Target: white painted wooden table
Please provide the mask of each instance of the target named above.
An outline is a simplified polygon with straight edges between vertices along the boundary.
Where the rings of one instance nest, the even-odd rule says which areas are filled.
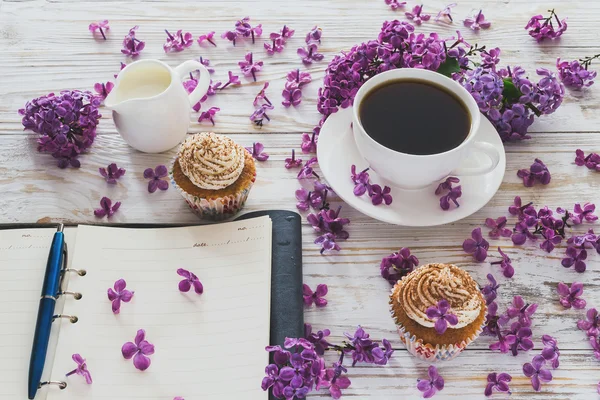
[[[78,170],[57,168],[50,155],[36,153],[35,135],[22,129],[17,111],[29,99],[66,88],[90,89],[95,82],[111,80],[125,58],[120,52],[122,38],[133,25],[140,25],[138,37],[147,42],[141,58],[160,58],[173,66],[201,55],[211,60],[217,79],[226,79],[228,69],[234,71],[247,50],[266,63],[257,83],[244,79],[243,86],[220,92],[207,103],[221,107],[214,128],[193,122],[191,131],[212,130],[230,135],[244,145],[262,141],[272,157],[259,165],[258,179],[247,206],[247,211],[272,208],[295,209],[294,191],[299,187],[294,173],[282,167],[292,148],[299,149],[300,133],[310,131],[320,118],[316,110],[316,94],[328,60],[341,50],[376,37],[383,20],[403,17],[403,12],[393,12],[382,0],[226,1],[164,1],[111,2],[62,0],[52,1],[0,1],[0,223],[25,222],[97,222],[92,213],[103,195],[124,203],[112,221],[169,223],[197,221],[174,189],[149,195],[141,171],[169,161],[174,153],[147,155],[130,149],[116,133],[109,113],[104,110],[96,142]],[[350,237],[339,254],[321,256],[312,241],[315,237],[309,224],[304,226],[304,281],[312,287],[321,282],[329,285],[328,306],[323,309],[306,309],[305,317],[316,328],[330,328],[336,341],[360,324],[377,339],[388,337],[398,350],[388,367],[357,366],[348,370],[352,385],[346,395],[360,399],[417,399],[416,378],[426,376],[427,365],[414,360],[402,347],[387,311],[389,284],[378,275],[380,258],[401,247],[410,247],[422,262],[452,262],[470,271],[481,284],[492,270],[501,283],[499,299],[502,310],[516,293],[540,305],[532,326],[537,350],[515,357],[486,350],[492,339],[483,336],[454,361],[439,366],[447,386],[436,398],[482,399],[488,372],[509,372],[513,377],[512,387],[514,399],[597,399],[596,388],[600,375],[600,367],[584,335],[575,325],[584,311],[566,311],[557,303],[556,283],[583,280],[588,306],[600,306],[600,262],[594,253],[583,276],[560,266],[561,249],[548,256],[533,244],[515,248],[510,241],[491,241],[491,249],[500,244],[514,261],[516,276],[508,281],[490,263],[476,264],[460,249],[464,239],[488,217],[505,216],[515,194],[541,205],[572,207],[574,202],[600,202],[600,176],[573,164],[575,148],[600,151],[599,93],[596,86],[581,93],[569,92],[557,113],[537,121],[531,128],[531,141],[507,145],[507,173],[499,192],[483,210],[458,223],[435,228],[417,229],[382,224],[346,207],[342,212],[351,218]],[[569,60],[599,53],[598,35],[599,1],[549,3],[538,0],[487,1],[462,0],[453,12],[457,22],[481,6],[493,27],[476,35],[456,25],[425,23],[419,31],[435,31],[448,36],[461,28],[468,40],[502,49],[502,64],[523,65],[531,74],[537,66],[553,68],[557,56]],[[214,30],[221,33],[232,28],[235,20],[248,15],[269,33],[287,24],[297,32],[283,53],[268,58],[260,40],[254,46],[242,40],[236,48],[219,38],[218,47],[194,45],[185,52],[165,55],[161,47],[165,40],[163,29],[191,31],[195,36]],[[540,350],[542,333],[557,336],[562,353],[560,369],[552,372],[556,378],[539,393],[533,392],[520,367]],[[561,17],[568,17],[569,29],[560,41],[539,45],[522,29],[529,17],[555,6]],[[305,88],[302,105],[287,110],[279,104],[285,73],[296,68],[310,71],[315,80]],[[327,60],[305,69],[296,53],[307,31],[316,24],[323,28],[322,50]],[[252,100],[265,81],[271,82],[268,94],[276,105],[271,122],[259,130],[250,123]],[[524,188],[515,174],[518,168],[527,168],[536,156],[547,163],[553,175],[552,183],[546,187]],[[107,186],[98,176],[98,168],[115,161],[128,171],[116,186]],[[111,26],[107,41],[93,39],[86,28],[90,22],[108,18]],[[446,2],[428,0],[424,10],[435,14]]]

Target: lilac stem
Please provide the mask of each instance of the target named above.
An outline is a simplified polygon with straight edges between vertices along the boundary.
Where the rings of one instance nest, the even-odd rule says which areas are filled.
[[[99,29],[104,40],[106,40],[106,37],[102,28],[103,27],[99,27]]]
[[[71,371],[65,374],[67,375],[64,376],[68,376],[67,377],[72,375],[76,373],[77,371],[77,369],[75,369]]]
[[[208,38],[207,37],[207,41],[211,43],[212,45],[216,47],[217,46],[216,44],[212,39]]]

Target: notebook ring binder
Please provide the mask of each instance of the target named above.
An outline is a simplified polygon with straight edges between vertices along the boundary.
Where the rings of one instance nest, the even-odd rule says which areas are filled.
[[[63,390],[67,387],[67,383],[63,381],[42,381],[44,382],[40,382],[38,388],[41,388],[42,386],[51,385],[56,385],[60,388],[59,389]]]
[[[67,272],[73,272],[80,276],[85,276],[87,273],[88,272],[84,269],[76,270],[78,269],[69,268],[67,268],[62,271]]]
[[[74,324],[78,322],[78,317],[76,316],[66,315],[62,314],[58,314],[53,316],[53,320],[60,318],[64,318],[69,319],[70,322]]]
[[[58,293],[58,296],[67,295],[71,295],[76,300],[80,300],[83,296],[82,294],[78,292],[62,291]]]

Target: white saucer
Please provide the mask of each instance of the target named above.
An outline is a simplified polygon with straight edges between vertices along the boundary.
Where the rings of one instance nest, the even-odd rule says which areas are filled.
[[[373,206],[367,194],[358,197],[353,194],[354,185],[351,179],[351,165],[356,165],[356,170],[361,171],[369,166],[360,154],[355,143],[351,126],[352,116],[352,108],[347,108],[330,115],[320,131],[317,154],[321,171],[329,184],[338,196],[355,209],[377,220],[399,225],[420,227],[442,225],[460,220],[478,211],[492,198],[502,183],[506,166],[506,158],[503,144],[496,130],[486,117],[482,116],[479,135],[479,140],[490,143],[500,150],[500,160],[498,166],[492,171],[484,175],[464,177],[459,176],[463,194],[459,201],[460,207],[456,208],[452,203],[450,210],[445,211],[440,208],[439,197],[434,193],[438,183],[423,189],[409,190],[396,187],[388,184],[392,189],[393,203],[388,206],[384,205]],[[383,185],[385,181],[370,169],[371,182]],[[484,155],[481,160],[476,160],[473,154],[474,161],[487,162]]]

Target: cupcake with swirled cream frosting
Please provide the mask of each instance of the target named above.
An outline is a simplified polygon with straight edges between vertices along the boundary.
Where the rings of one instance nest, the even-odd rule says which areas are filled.
[[[394,286],[390,299],[390,309],[402,340],[411,354],[426,361],[448,360],[455,357],[481,333],[485,318],[486,304],[477,284],[467,272],[453,265],[445,264],[429,264],[420,267],[404,277]]]
[[[248,151],[228,137],[210,132],[196,134],[189,137],[181,144],[170,172],[171,182],[180,192],[194,213],[203,219],[222,220],[234,215],[243,207],[256,177],[256,170],[253,158]]]

